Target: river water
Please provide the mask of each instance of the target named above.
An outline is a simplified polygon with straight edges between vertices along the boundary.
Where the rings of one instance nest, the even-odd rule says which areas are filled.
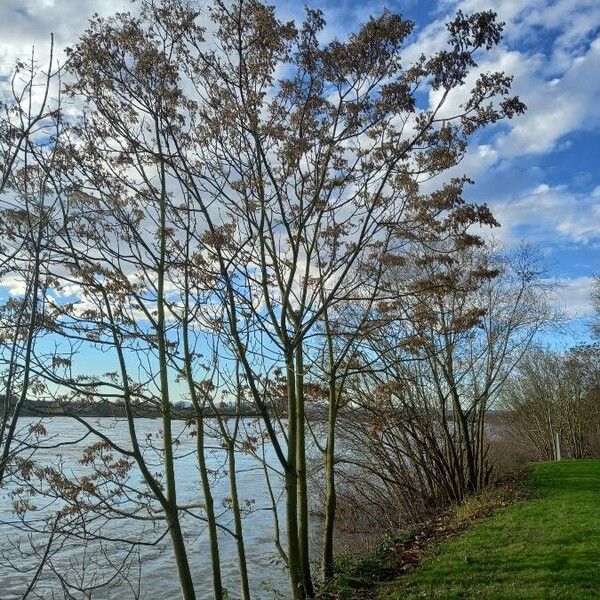
[[[274,517],[264,469],[256,457],[238,451],[236,461],[239,496],[250,508],[244,519],[244,537],[253,598],[260,599],[287,598],[287,580],[274,546]],[[140,547],[130,562],[129,578],[132,588],[117,580],[111,585],[103,585],[86,597],[74,587],[67,588],[74,598],[92,598],[96,600],[129,599],[137,596],[145,600],[176,600],[179,596],[175,564],[168,538],[155,545]],[[20,599],[32,574],[19,573],[18,569],[34,569],[39,562],[35,557],[16,553],[16,547],[25,552],[31,546],[30,535],[15,526],[17,519],[11,511],[11,493],[15,490],[9,486],[0,490],[0,600]],[[85,542],[81,540],[61,541],[62,548],[56,547],[51,560],[57,571],[67,574],[67,583],[72,586],[84,571],[87,584],[95,577],[95,581],[102,582],[110,572],[111,555],[116,565],[120,550],[114,545]],[[77,441],[85,432],[85,427],[69,417],[43,420],[48,434],[42,444],[48,448],[36,451],[35,460],[40,464],[59,466],[66,474],[80,475],[90,468],[80,463],[83,449],[98,439],[89,436],[85,441],[53,448],[56,444]],[[178,441],[176,467],[178,504],[197,504],[203,501],[195,452],[196,440],[182,421],[173,421],[173,429]],[[203,523],[197,519],[187,517],[184,521],[184,533],[198,595],[203,600],[211,599],[211,570],[207,533]],[[206,445],[213,447],[206,455],[209,466],[214,472],[213,493],[222,526],[232,527],[231,514],[228,509],[229,485],[226,473],[227,465],[216,434],[212,434]],[[220,546],[224,583],[232,598],[238,597],[239,584],[235,542],[227,531],[220,531]],[[120,519],[106,524],[102,531],[117,532],[122,539],[155,540],[161,530],[141,521]],[[103,418],[89,421],[125,448],[132,448],[125,421]],[[158,472],[160,463],[150,441],[160,432],[161,422],[154,419],[136,419],[139,440],[149,440],[145,452],[150,463],[154,462]],[[69,597],[61,589],[60,582],[47,567],[42,573],[34,597],[47,599]],[[56,502],[47,507],[40,497],[30,499],[37,509],[28,515],[41,520],[57,508]],[[140,472],[133,468],[126,481],[134,489],[143,489]],[[268,443],[260,449],[269,464],[276,465],[275,453]],[[282,492],[282,480],[276,475],[270,478],[276,496]],[[242,428],[252,435],[257,423],[250,419],[242,421]],[[32,418],[22,418],[19,423],[25,426],[38,421]],[[35,534],[32,542],[40,544]],[[12,567],[8,559],[16,559]],[[211,428],[208,421],[207,434]]]

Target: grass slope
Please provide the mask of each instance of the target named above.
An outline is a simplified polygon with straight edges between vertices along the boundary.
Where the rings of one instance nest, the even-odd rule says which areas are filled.
[[[497,511],[492,516],[477,523],[458,537],[442,542],[430,550],[416,570],[380,591],[381,600],[404,600],[420,598],[465,599],[477,598],[494,599],[600,599],[600,459],[536,464],[525,484],[531,487],[533,494],[530,499]]]

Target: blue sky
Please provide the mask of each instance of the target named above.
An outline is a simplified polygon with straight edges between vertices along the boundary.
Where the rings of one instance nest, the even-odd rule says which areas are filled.
[[[386,7],[416,21],[416,29],[405,52],[408,58],[433,51],[443,43],[445,21],[460,8],[465,12],[493,9],[506,24],[505,40],[482,62],[482,68],[506,71],[515,75],[514,89],[528,106],[528,112],[506,126],[497,127],[475,138],[468,155],[458,169],[477,181],[468,193],[470,199],[488,202],[502,226],[494,235],[499,241],[510,246],[525,240],[537,245],[546,258],[549,274],[562,284],[557,289],[557,301],[578,321],[580,333],[590,310],[590,292],[593,275],[600,271],[600,0],[409,0],[383,1],[322,0],[308,4],[324,10],[328,23],[327,36],[343,35],[362,21]],[[55,33],[58,48],[71,44],[93,12],[107,13],[130,8],[128,0],[0,0],[0,83],[17,56],[28,56],[34,43],[41,53],[47,48],[50,31]],[[301,18],[303,3],[279,0],[277,4],[283,18]]]

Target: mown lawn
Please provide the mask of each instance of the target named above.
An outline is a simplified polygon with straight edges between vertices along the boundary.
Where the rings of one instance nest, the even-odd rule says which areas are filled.
[[[381,600],[403,600],[420,598],[544,599],[600,599],[600,459],[536,464],[525,485],[532,487],[532,497],[509,507],[498,510],[491,516],[479,522],[457,537],[440,543],[429,551],[418,568],[412,573],[381,589],[379,593]]]

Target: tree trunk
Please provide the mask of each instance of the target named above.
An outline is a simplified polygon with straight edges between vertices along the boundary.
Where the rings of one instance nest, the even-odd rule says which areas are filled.
[[[241,600],[250,600],[250,593],[243,531],[241,513],[239,502],[239,497],[237,487],[236,471],[235,452],[235,445],[233,440],[228,440],[229,479],[236,540],[241,584]]]
[[[215,600],[223,600],[223,590],[221,572],[220,555],[216,521],[214,509],[214,502],[210,484],[205,455],[204,432],[204,416],[199,416],[196,421],[197,423],[197,449],[199,469],[202,483],[209,537],[214,595]]]
[[[285,475],[286,501],[286,521],[288,545],[288,563],[292,596],[292,600],[303,600],[305,596],[301,573],[301,562],[298,533],[298,496],[297,473],[297,412],[293,356],[292,352],[286,351],[286,376],[288,388],[288,451]]]
[[[333,546],[334,536],[334,526],[337,503],[335,483],[334,461],[335,457],[335,425],[337,396],[335,386],[335,382],[332,375],[329,384],[329,405],[328,426],[325,463],[326,485],[326,499],[322,567],[322,576],[325,581],[333,577],[334,571],[334,550]]]
[[[166,240],[167,236],[166,223],[166,178],[164,161],[160,160],[159,169],[161,185],[160,204],[159,208],[160,214],[159,232],[160,240],[159,260],[157,267],[157,312],[156,331],[158,350],[159,380],[161,398],[166,494],[169,510],[167,515],[169,523],[169,529],[173,545],[183,599],[186,600],[195,600],[195,593],[178,513],[175,476],[172,431],[172,420],[168,378],[165,321],[165,302]],[[159,154],[162,154],[159,129],[157,120],[156,125],[156,136]]]
[[[175,507],[168,516],[169,522],[169,528],[176,561],[181,592],[183,600],[196,600],[195,590],[192,579],[183,536],[181,529],[178,513]]]
[[[307,483],[306,454],[305,413],[303,348],[301,344],[296,351],[295,362],[297,410],[297,447],[298,505],[299,514],[298,529],[298,534],[300,549],[300,560],[302,576],[302,583],[306,597],[310,598],[314,597],[314,589],[312,581],[310,565],[309,530],[308,498]]]

